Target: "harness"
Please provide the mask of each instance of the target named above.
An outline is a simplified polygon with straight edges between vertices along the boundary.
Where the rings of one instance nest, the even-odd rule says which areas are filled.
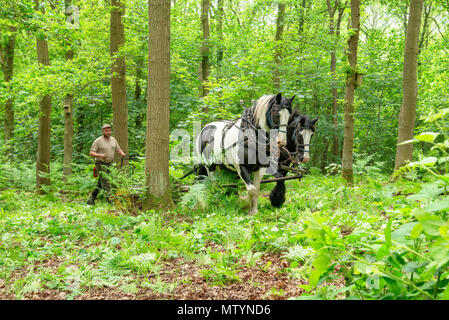
[[[298,153],[302,151],[304,153],[310,153],[310,148],[308,152],[304,149],[307,145],[309,148],[311,144],[300,144],[297,138],[297,135],[298,129],[302,128],[299,124],[300,120],[299,116],[296,121],[294,130],[292,134],[294,138],[295,144],[297,146],[296,151],[292,152],[290,152],[287,148],[283,147],[281,150],[281,154],[282,152],[286,158],[287,159],[282,162],[283,164],[290,163],[296,163],[292,156],[296,156]]]
[[[237,141],[224,149],[224,142],[226,135],[227,131],[234,126],[242,131],[246,129],[252,129],[253,132],[257,132],[258,128],[254,123],[254,117],[251,108],[244,108],[244,113],[243,111],[242,116],[232,121],[229,121],[226,126],[222,130],[222,135],[220,143],[220,148],[222,156],[225,157],[226,152],[231,149],[238,145],[240,141]],[[284,127],[287,129],[287,125],[275,125],[272,120],[271,115],[271,111],[276,102],[274,102],[269,105],[266,115],[267,124],[270,129],[278,129],[280,132],[287,133],[287,130],[279,129],[277,128]],[[270,139],[265,135],[265,141],[263,142],[256,141],[257,144],[268,146],[270,143]],[[248,142],[249,138],[248,135],[245,135],[243,143],[243,147],[247,150],[249,145]],[[235,124],[241,119],[241,126],[239,127]],[[243,103],[243,101],[240,102]]]

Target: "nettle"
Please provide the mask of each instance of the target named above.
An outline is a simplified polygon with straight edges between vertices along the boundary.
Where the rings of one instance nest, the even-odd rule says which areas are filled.
[[[409,163],[395,174],[402,174],[419,170],[426,172],[426,183],[422,184],[419,192],[405,195],[395,194],[407,203],[407,207],[397,208],[381,208],[388,212],[387,222],[383,226],[381,231],[371,230],[355,231],[343,237],[318,216],[310,214],[306,221],[306,232],[308,243],[316,253],[304,264],[303,271],[309,279],[309,285],[304,288],[311,290],[338,276],[345,278],[345,287],[340,289],[329,286],[320,288],[314,291],[314,298],[333,298],[342,293],[348,298],[369,299],[449,299],[449,174],[448,161],[449,141],[447,127],[441,125],[443,117],[449,114],[449,109],[445,109],[436,114],[432,114],[424,120],[435,125],[441,131],[421,133],[405,143],[420,142],[430,144],[429,156],[422,156],[419,161]]]

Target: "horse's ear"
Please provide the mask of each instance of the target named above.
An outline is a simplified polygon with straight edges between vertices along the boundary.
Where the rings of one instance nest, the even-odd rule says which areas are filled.
[[[306,118],[301,116],[300,119],[300,125],[303,127],[305,124]]]
[[[282,99],[281,93],[278,93],[276,96],[276,103],[279,104],[281,103],[281,99]]]
[[[295,95],[292,96],[292,97],[292,98],[289,99],[291,103],[294,99],[295,97]]]
[[[311,121],[313,126],[314,125],[315,125],[319,118],[319,115],[318,117],[314,119]]]

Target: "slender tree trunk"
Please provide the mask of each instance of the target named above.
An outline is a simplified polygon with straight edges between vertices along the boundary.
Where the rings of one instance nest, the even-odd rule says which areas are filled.
[[[113,115],[113,134],[122,149],[125,153],[128,153],[128,113],[126,95],[126,69],[125,58],[123,54],[119,53],[120,48],[125,44],[124,25],[122,20],[125,10],[123,3],[119,0],[111,0],[112,8],[110,22],[110,53],[113,58],[111,82],[112,107]],[[116,162],[120,157],[117,153],[115,158]]]
[[[427,41],[429,34],[428,30],[429,24],[429,20],[431,16],[432,8],[433,4],[432,0],[429,0],[427,4],[423,4],[423,13],[424,19],[423,23],[422,30],[419,42],[418,57],[424,47],[427,42]]]
[[[223,0],[217,0],[217,30],[219,42],[217,45],[217,64],[220,69],[221,69],[224,54],[223,49],[223,39],[224,41],[223,34],[223,21],[224,13]]]
[[[331,87],[332,95],[332,106],[330,111],[333,127],[333,138],[332,153],[335,160],[339,159],[339,144],[337,131],[338,129],[338,121],[337,117],[338,111],[338,93],[336,81],[336,65],[337,67],[336,58],[336,51],[339,39],[341,22],[344,10],[344,7],[340,7],[340,0],[334,0],[334,6],[332,6],[330,0],[327,0],[328,9],[329,17],[329,33],[333,39],[333,43],[331,51],[331,61],[332,89]],[[338,13],[337,22],[335,22],[335,13]]]
[[[143,56],[139,55],[137,58],[136,65],[136,74],[135,93],[135,101],[139,101],[141,97],[141,93],[142,91],[140,83],[142,76],[143,60]]]
[[[170,102],[170,0],[148,0],[149,16],[149,53],[148,76],[148,98],[146,144],[146,153],[145,170],[147,191],[143,206],[145,210],[151,209],[162,210],[167,210],[174,206],[170,190],[169,177],[169,118],[170,114],[169,110]]]
[[[354,129],[354,119],[353,115],[354,111],[354,105],[353,107],[355,90],[357,87],[357,53],[360,25],[360,7],[359,0],[351,0],[351,28],[352,30],[351,35],[348,40],[348,51],[347,53],[350,69],[347,75],[344,105],[345,112],[344,119],[344,135],[342,161],[342,176],[348,183],[353,184],[353,151]]]
[[[74,127],[73,124],[73,95],[68,93],[67,93],[64,99],[64,148],[63,171],[63,180],[67,181],[68,177],[72,174],[73,144]],[[70,48],[66,53],[66,61],[69,62],[73,59],[74,53],[71,47],[71,43],[68,43]],[[71,4],[72,0],[65,0],[65,4],[66,10]],[[67,18],[71,13],[66,13]]]
[[[209,20],[210,0],[202,0],[202,6],[201,17],[203,37],[201,52],[201,89],[200,96],[203,97],[207,96],[209,92],[204,83],[208,80],[210,72],[210,63],[209,59],[210,51],[210,29]],[[203,110],[207,112],[209,110]]]
[[[73,127],[73,95],[67,94],[64,99],[64,157],[63,178],[65,182],[72,173],[73,146],[74,125]]]
[[[298,31],[298,35],[301,39],[304,32],[305,14],[307,1],[306,0],[302,0],[302,4],[298,5],[300,6],[299,11]]]
[[[278,13],[276,23],[276,31],[275,40],[276,46],[274,54],[274,58],[275,64],[273,75],[273,82],[274,86],[279,93],[280,89],[280,72],[282,55],[281,44],[284,28],[285,4],[286,3],[278,3]]]
[[[4,77],[5,85],[10,93],[12,92],[11,84],[10,83],[13,76],[14,56],[16,33],[16,27],[10,27],[10,32],[5,43],[0,43],[0,55],[2,68]],[[6,156],[12,160],[14,152],[14,147],[12,141],[14,134],[14,100],[11,93],[11,96],[6,100],[5,105],[4,135],[5,141],[6,146],[7,144],[6,152]]]
[[[410,5],[410,12],[407,27],[406,43],[404,53],[403,84],[403,101],[399,115],[398,144],[404,141],[412,139],[414,130],[418,90],[417,85],[417,71],[418,45],[423,4],[423,0],[411,0]],[[395,171],[412,159],[413,147],[412,143],[401,145],[397,145],[395,163]]]
[[[36,186],[38,191],[42,193],[43,192],[42,186],[50,185],[51,182],[49,177],[50,171],[50,149],[51,109],[51,96],[47,94],[40,100],[40,111],[38,127],[38,143],[36,165]],[[49,66],[49,60],[48,45],[46,40],[37,38],[36,41],[37,57],[39,66]],[[39,0],[35,0],[35,11],[39,10]],[[42,13],[44,13],[44,9],[42,9]]]

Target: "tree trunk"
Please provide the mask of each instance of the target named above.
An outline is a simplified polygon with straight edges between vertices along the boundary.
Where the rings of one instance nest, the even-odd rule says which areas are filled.
[[[398,144],[402,142],[413,138],[414,127],[416,114],[417,94],[418,94],[417,81],[417,69],[418,45],[422,12],[423,0],[411,0],[409,17],[407,25],[407,31],[404,55],[403,82],[403,101],[399,115]],[[412,159],[413,147],[412,143],[401,145],[397,145],[395,163],[395,171]]]
[[[142,76],[143,58],[144,57],[140,55],[137,57],[136,66],[136,73],[135,92],[135,101],[139,101],[141,97],[141,91],[142,91],[140,83]]]
[[[67,182],[67,178],[72,174],[73,145],[73,137],[74,133],[73,118],[73,95],[67,94],[64,99],[64,150],[63,173],[63,180]]]
[[[63,170],[63,180],[67,181],[68,177],[72,174],[73,144],[73,137],[74,133],[73,120],[73,95],[68,93],[64,99],[64,147]],[[66,61],[69,62],[73,59],[74,53],[71,47],[71,43],[67,44],[70,48],[66,53]],[[72,0],[65,0],[65,8],[67,9],[71,4]],[[69,17],[71,14],[66,11],[66,17]]]
[[[207,96],[209,92],[204,83],[208,80],[210,72],[210,63],[209,59],[210,51],[210,31],[209,20],[210,0],[202,0],[202,8],[201,17],[203,37],[201,52],[201,89],[200,96],[203,97]]]
[[[10,33],[7,38],[6,45],[4,43],[0,43],[0,55],[5,84],[5,87],[9,88],[8,91],[12,93],[12,90],[10,82],[13,76],[14,54],[16,34],[16,28],[11,26],[10,28]],[[14,100],[12,96],[6,99],[5,105],[4,136],[6,147],[6,155],[9,159],[13,160],[14,148],[12,141],[14,135]]]
[[[302,0],[302,4],[298,5],[300,6],[299,11],[298,31],[298,35],[300,39],[302,38],[304,31],[305,14],[306,8],[306,0]]]
[[[280,78],[281,56],[282,56],[281,43],[283,35],[284,25],[285,7],[285,3],[278,3],[278,13],[276,21],[275,49],[274,56],[275,65],[273,75],[273,82],[274,86],[279,93],[280,91]]]
[[[47,94],[40,100],[40,111],[38,129],[38,143],[36,165],[36,185],[37,189],[40,193],[44,192],[42,186],[48,186],[51,182],[49,177],[50,171],[50,148],[51,108],[51,96]],[[49,57],[47,41],[42,39],[36,39],[37,57],[39,66],[49,66]],[[39,0],[35,0],[35,11],[39,10]],[[44,13],[44,9],[42,9],[42,13]]]
[[[419,42],[418,57],[424,47],[427,42],[427,41],[429,34],[428,30],[429,26],[429,20],[431,17],[433,3],[432,0],[430,0],[427,5],[423,3],[423,13],[424,19],[423,23],[422,30]]]
[[[126,153],[128,153],[128,115],[126,95],[126,71],[125,56],[118,51],[125,43],[124,26],[122,20],[125,10],[124,6],[120,0],[111,0],[112,7],[110,19],[110,52],[113,62],[111,69],[112,74],[111,79],[112,110],[113,112],[113,134],[121,148]],[[115,161],[118,161],[120,156],[116,153]]]
[[[224,52],[223,54],[223,19],[224,15],[223,0],[217,0],[217,30],[219,42],[217,45],[217,64],[220,69],[221,69]]]
[[[353,115],[354,111],[354,105],[353,107],[355,89],[357,88],[357,53],[360,25],[360,7],[359,0],[351,0],[351,28],[352,30],[351,35],[348,40],[348,51],[347,53],[350,69],[347,75],[344,105],[345,112],[344,119],[344,135],[342,161],[342,176],[348,183],[353,184],[353,151],[354,129],[354,119]]]
[[[338,113],[338,93],[336,81],[336,65],[337,67],[336,58],[336,51],[339,39],[341,22],[344,11],[344,7],[340,7],[340,0],[334,0],[334,6],[332,6],[330,0],[327,0],[328,11],[329,15],[329,33],[332,39],[333,43],[331,51],[331,64],[330,66],[332,78],[332,85],[331,89],[332,93],[332,106],[330,112],[331,117],[333,126],[333,141],[332,148],[333,160],[336,161],[340,158],[339,147],[339,143],[337,131],[338,129],[338,121],[337,117]],[[335,22],[335,15],[338,11],[337,22]]]
[[[148,0],[149,20],[149,53],[148,76],[148,98],[146,144],[146,151],[145,170],[147,191],[143,206],[144,210],[152,209],[159,210],[167,210],[174,207],[170,190],[169,177],[169,118],[170,112],[169,108],[170,104],[170,0]]]

